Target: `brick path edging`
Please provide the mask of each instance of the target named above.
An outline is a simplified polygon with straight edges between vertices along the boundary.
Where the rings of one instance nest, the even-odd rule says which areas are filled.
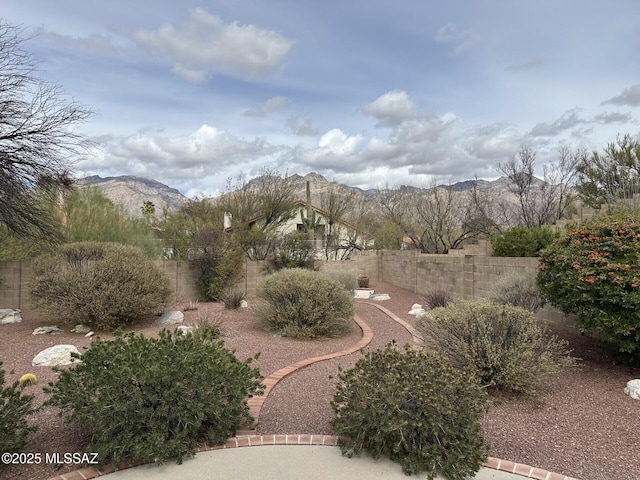
[[[339,445],[339,437],[331,435],[291,434],[273,434],[269,435],[249,435],[232,437],[223,444],[211,447],[203,447],[196,449],[196,453],[215,450],[234,448],[282,445],[313,446],[330,446],[335,447]],[[577,479],[526,465],[491,457],[485,462],[484,467],[516,474],[526,478],[541,480],[577,480]],[[121,470],[141,465],[141,463],[131,464],[126,463],[117,468],[111,468],[103,470],[92,468],[86,468],[50,478],[49,480],[88,480]]]
[[[270,375],[262,382],[265,386],[264,394],[259,397],[253,397],[248,400],[250,412],[257,423],[261,408],[270,392],[279,381],[294,372],[315,363],[355,353],[370,343],[373,338],[373,333],[370,326],[355,314],[354,319],[361,329],[363,334],[359,342],[352,346],[340,351],[305,359],[283,368]],[[246,435],[238,435],[229,439],[222,445],[197,448],[196,453],[213,450],[232,448],[277,445],[294,445],[339,446],[339,437],[331,435],[297,434],[285,434],[257,435],[252,431],[248,430]],[[538,480],[579,480],[574,478],[527,465],[492,457],[488,457],[483,467],[516,474],[526,478]],[[120,470],[142,465],[142,461],[135,463],[123,463],[117,468],[110,468],[102,470],[91,467],[85,468],[50,478],[47,480],[90,480]],[[377,308],[406,329],[412,336],[414,343],[422,343],[423,338],[415,328],[386,308],[373,302],[361,301],[357,303],[371,305]]]

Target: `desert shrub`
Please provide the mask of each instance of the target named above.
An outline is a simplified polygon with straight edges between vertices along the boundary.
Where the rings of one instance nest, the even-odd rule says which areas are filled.
[[[435,309],[422,316],[417,326],[427,340],[426,346],[434,348],[448,358],[455,367],[474,370],[482,384],[504,392],[522,394],[536,401],[543,396],[549,377],[563,368],[575,364],[566,349],[566,342],[547,335],[539,325],[531,312],[522,308],[500,304],[485,300],[456,301],[445,308]]]
[[[489,295],[489,299],[497,303],[506,304],[521,307],[534,313],[541,307],[543,303],[537,284],[535,275],[515,274],[509,274],[500,278]]]
[[[266,272],[273,273],[282,269],[301,268],[313,270],[315,261],[315,249],[307,234],[303,233],[292,233],[279,238],[274,243],[274,247],[266,260]]]
[[[240,250],[235,247],[225,238],[223,233],[212,228],[206,227],[195,233],[192,241],[193,245],[189,263],[195,275],[199,292],[202,298],[209,300],[221,301],[224,292],[235,285],[243,265],[243,256]]]
[[[324,273],[344,287],[345,290],[352,295],[357,285],[356,277],[352,274],[347,272],[335,271],[331,271],[327,272],[322,272]]]
[[[262,393],[258,369],[250,367],[251,359],[241,363],[224,345],[219,339],[191,334],[174,334],[163,329],[157,339],[116,332],[114,340],[104,341],[98,338],[80,358],[83,362],[70,369],[55,369],[59,374],[57,381],[44,389],[51,396],[45,405],[58,406],[67,421],[79,423],[91,436],[90,450],[96,452],[103,464],[116,464],[125,460],[133,462],[161,461],[193,455],[198,444],[219,444],[235,434],[235,430],[252,422],[246,401],[247,397]]]
[[[36,430],[36,427],[30,426],[27,420],[28,416],[35,412],[33,405],[34,396],[24,394],[23,389],[17,381],[10,386],[5,386],[5,372],[1,367],[3,362],[0,362],[0,452],[18,452],[23,448],[30,433]]]
[[[472,374],[453,368],[445,358],[407,347],[402,352],[393,344],[389,344],[383,349],[368,352],[352,369],[341,371],[337,388],[331,404],[336,415],[331,424],[334,432],[342,437],[341,446],[343,454],[351,456],[364,449],[375,458],[385,455],[400,463],[405,474],[427,473],[427,478],[434,479],[439,473],[449,479],[462,480],[478,471],[486,457],[479,419],[484,412],[486,394]]]
[[[270,331],[277,332],[287,336],[308,338],[327,337],[338,335],[348,330],[355,310],[353,297],[347,292],[341,284],[322,273],[303,269],[285,269],[264,278],[258,288],[257,295],[262,301],[255,306],[255,313]]]
[[[244,291],[236,287],[234,288],[229,288],[223,291],[221,298],[223,302],[226,309],[239,309],[245,297]]]
[[[532,228],[520,227],[514,227],[507,230],[501,235],[492,237],[491,241],[493,249],[493,256],[498,257],[532,257],[539,256],[540,251],[552,243],[559,235],[559,233],[555,233],[548,227],[536,227]]]
[[[570,228],[564,237],[553,243],[541,256],[538,283],[542,296],[564,312],[576,314],[576,326],[583,331],[595,334],[612,343],[628,361],[640,362],[640,219],[625,215],[599,217]]]
[[[423,297],[426,306],[430,309],[441,307],[446,307],[454,298],[452,293],[441,289],[429,289]]]
[[[167,276],[136,247],[113,243],[81,242],[61,246],[58,255],[38,258],[34,267],[34,275],[29,285],[30,294],[36,308],[47,314],[63,317],[70,322],[87,324],[99,329],[113,329],[131,324],[142,316],[157,311],[168,297],[171,291]]]

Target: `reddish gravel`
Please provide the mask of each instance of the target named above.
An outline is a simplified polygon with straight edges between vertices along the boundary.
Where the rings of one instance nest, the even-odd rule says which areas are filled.
[[[594,341],[571,330],[554,329],[555,333],[567,339],[576,356],[582,358],[581,369],[573,369],[558,375],[542,406],[536,407],[526,402],[511,399],[491,408],[483,421],[485,437],[490,445],[490,455],[560,473],[584,480],[628,480],[640,477],[640,448],[637,438],[640,427],[640,401],[631,399],[622,392],[628,379],[640,378],[640,370],[613,365],[606,351]],[[347,369],[361,357],[356,354],[312,365],[290,375],[273,388],[262,409],[258,429],[260,433],[298,433],[329,434],[332,415],[329,403],[333,394],[339,365]],[[302,359],[341,350],[356,343],[361,335],[356,325],[347,337],[321,341],[303,341],[273,336],[257,328],[248,311],[226,312],[218,304],[201,304],[198,311],[186,312],[185,325],[193,324],[200,316],[218,316],[222,319],[226,343],[243,360],[261,351],[257,364],[264,376]],[[10,383],[26,371],[38,375],[39,385],[30,388],[38,405],[46,398],[40,388],[56,377],[48,367],[31,367],[31,359],[45,347],[61,343],[73,343],[81,350],[91,342],[80,335],[67,333],[71,326],[58,324],[67,331],[61,335],[36,337],[30,335],[35,327],[54,323],[41,320],[34,312],[25,312],[23,324],[0,326],[0,357]],[[32,420],[40,430],[30,437],[26,452],[87,452],[87,437],[77,429],[63,423],[51,408],[37,413]],[[374,337],[368,348],[379,348],[394,338],[401,345],[412,340],[405,330],[373,306],[358,304],[358,314],[373,329]],[[417,295],[386,284],[372,284],[377,293],[389,293],[392,299],[379,303],[413,326],[415,319],[407,313],[413,303],[423,303]],[[43,480],[76,468],[68,465],[41,465],[0,468],[0,479]],[[157,335],[158,327],[146,326],[135,329],[147,336]]]

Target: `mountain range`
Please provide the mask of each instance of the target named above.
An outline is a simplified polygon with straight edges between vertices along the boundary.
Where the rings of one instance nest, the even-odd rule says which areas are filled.
[[[123,176],[111,177],[89,176],[77,180],[79,186],[91,186],[96,188],[114,203],[122,206],[126,212],[133,216],[141,216],[141,206],[146,202],[153,202],[157,214],[161,213],[165,205],[170,209],[175,209],[191,201],[176,189],[155,180],[134,176]],[[508,180],[505,176],[495,180],[467,180],[448,185],[439,186],[461,192],[471,189],[475,184],[479,190],[489,194],[499,196],[507,200],[516,200],[508,189]],[[310,183],[312,203],[319,205],[321,194],[326,191],[332,183],[323,176],[312,171],[304,176],[296,174],[290,176],[296,186],[296,196],[302,200],[306,200],[306,182]],[[370,198],[375,195],[375,189],[364,190],[342,184],[336,184],[342,188],[356,191]],[[536,179],[535,184],[543,184],[542,180]],[[415,188],[416,192],[422,190],[417,187],[406,187]],[[248,182],[250,186],[255,179]]]

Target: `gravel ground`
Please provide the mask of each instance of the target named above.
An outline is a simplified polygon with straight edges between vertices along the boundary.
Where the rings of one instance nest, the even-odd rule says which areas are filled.
[[[492,456],[534,466],[585,480],[627,480],[640,478],[640,445],[636,437],[640,429],[640,401],[631,399],[622,392],[628,380],[640,377],[640,370],[614,365],[606,350],[596,342],[569,329],[553,329],[554,333],[568,340],[575,356],[582,359],[580,369],[572,369],[561,374],[555,379],[543,404],[539,406],[515,399],[506,399],[491,408],[483,420],[483,429]],[[275,387],[263,406],[258,429],[262,433],[330,433],[329,425],[332,415],[329,403],[333,394],[339,366],[349,368],[361,357],[356,354],[312,365],[290,375]],[[260,351],[260,357],[255,363],[265,376],[298,360],[340,350],[357,342],[361,334],[356,325],[346,337],[321,341],[303,341],[273,336],[259,329],[248,311],[229,312],[214,304],[200,304],[198,311],[185,312],[185,325],[195,324],[201,316],[222,321],[225,342],[242,361]],[[23,324],[0,325],[0,357],[9,383],[25,372],[36,373],[39,383],[28,391],[35,394],[37,406],[47,398],[40,388],[56,378],[48,367],[31,367],[31,360],[42,349],[55,344],[73,343],[81,350],[92,341],[67,331],[73,326],[58,324],[66,333],[53,336],[31,336],[34,327],[56,323],[41,319],[35,312],[24,312]],[[24,452],[87,452],[88,437],[77,428],[64,424],[52,408],[41,410],[30,420],[40,428],[30,439]],[[399,345],[412,341],[406,331],[373,306],[358,304],[358,314],[374,331],[374,338],[369,348],[378,348],[395,338]],[[41,464],[29,466],[11,466],[0,470],[0,479],[42,480],[79,467],[70,465]],[[371,284],[377,293],[389,293],[392,299],[380,303],[410,324],[415,324],[415,319],[407,313],[413,303],[423,303],[419,296],[386,284]],[[134,329],[146,336],[157,336],[158,327],[150,326],[152,319]]]

